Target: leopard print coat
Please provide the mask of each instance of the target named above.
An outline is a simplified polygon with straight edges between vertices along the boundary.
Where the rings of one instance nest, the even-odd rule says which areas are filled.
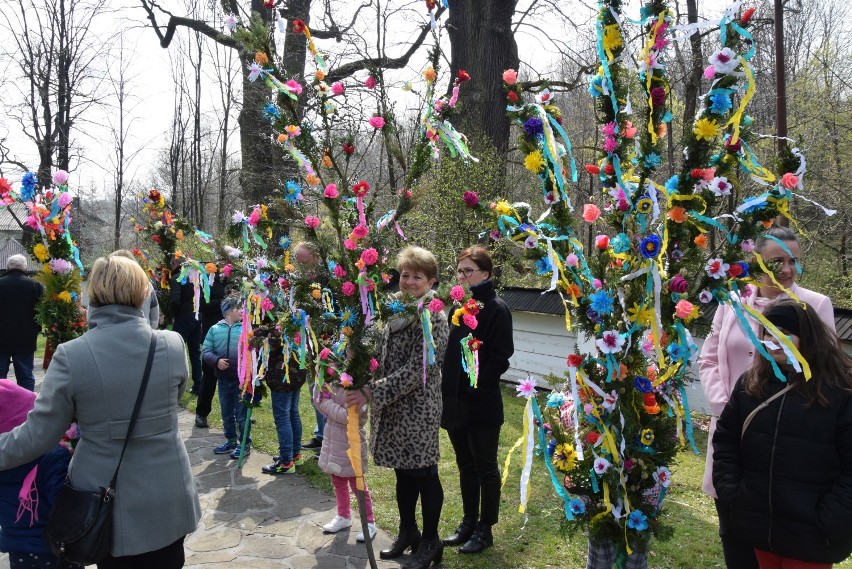
[[[390,325],[382,340],[381,378],[369,382],[372,391],[370,447],[376,465],[398,469],[416,469],[437,465],[439,458],[439,427],[442,410],[441,381],[441,370],[448,337],[448,324],[445,312],[431,314],[436,361],[427,367],[425,386],[423,378],[423,329],[418,317],[411,317],[399,328]]]

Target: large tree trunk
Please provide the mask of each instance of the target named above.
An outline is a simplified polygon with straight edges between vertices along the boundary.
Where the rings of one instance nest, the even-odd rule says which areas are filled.
[[[485,136],[498,151],[506,152],[508,148],[510,124],[505,112],[505,94],[502,87],[502,71],[511,68],[517,69],[519,62],[518,52],[511,26],[515,5],[515,0],[453,0],[449,14],[447,28],[451,44],[451,71],[454,78],[460,69],[466,70],[472,79],[464,88],[464,94],[459,105],[461,116],[457,126],[470,137]]]

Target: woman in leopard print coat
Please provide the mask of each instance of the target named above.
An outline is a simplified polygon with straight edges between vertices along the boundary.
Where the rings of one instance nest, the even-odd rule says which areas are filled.
[[[440,563],[443,547],[437,532],[443,500],[443,491],[438,474],[440,417],[442,410],[441,369],[448,336],[448,324],[445,312],[430,313],[435,354],[434,364],[424,364],[424,333],[418,312],[405,311],[389,321],[383,338],[379,378],[371,381],[360,391],[348,391],[348,404],[362,404],[366,398],[370,400],[371,438],[370,445],[375,465],[394,468],[396,476],[396,496],[400,517],[399,535],[391,547],[379,553],[385,559],[399,556],[410,546],[417,555],[402,569],[426,569],[432,562]],[[437,278],[437,261],[432,253],[419,247],[409,247],[399,252],[400,292],[399,300],[408,300],[426,310],[432,295],[431,289]],[[423,522],[422,539],[416,524],[415,512],[418,499],[421,503]]]

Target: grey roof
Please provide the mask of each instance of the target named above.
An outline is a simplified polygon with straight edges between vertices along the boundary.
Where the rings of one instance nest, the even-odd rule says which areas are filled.
[[[838,337],[843,342],[852,342],[852,310],[835,307],[834,312],[835,324]]]
[[[22,254],[28,257],[29,264],[33,263],[29,258],[28,252],[20,242],[12,238],[7,238],[4,240],[0,241],[0,269],[5,269],[9,257],[18,254]]]
[[[515,287],[505,287],[499,290],[499,295],[507,304],[511,310],[517,311],[564,316],[564,308],[561,300],[556,292],[546,292],[542,289]]]
[[[27,207],[24,204],[16,202],[8,206],[4,206],[0,207],[0,231],[22,231],[21,225],[15,220],[15,216],[22,223],[24,223],[28,215]]]

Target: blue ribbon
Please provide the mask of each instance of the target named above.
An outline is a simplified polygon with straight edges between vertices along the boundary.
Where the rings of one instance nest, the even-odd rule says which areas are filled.
[[[552,461],[545,451],[544,456],[545,465],[549,473],[553,487],[563,501],[566,520],[573,521],[574,517],[570,509],[570,504],[571,496],[565,489],[563,484],[556,475]],[[542,416],[539,406],[535,397],[531,398],[534,415],[539,423],[538,435],[539,439],[539,443],[542,448],[547,448],[547,444],[545,431],[543,427],[545,423]]]

